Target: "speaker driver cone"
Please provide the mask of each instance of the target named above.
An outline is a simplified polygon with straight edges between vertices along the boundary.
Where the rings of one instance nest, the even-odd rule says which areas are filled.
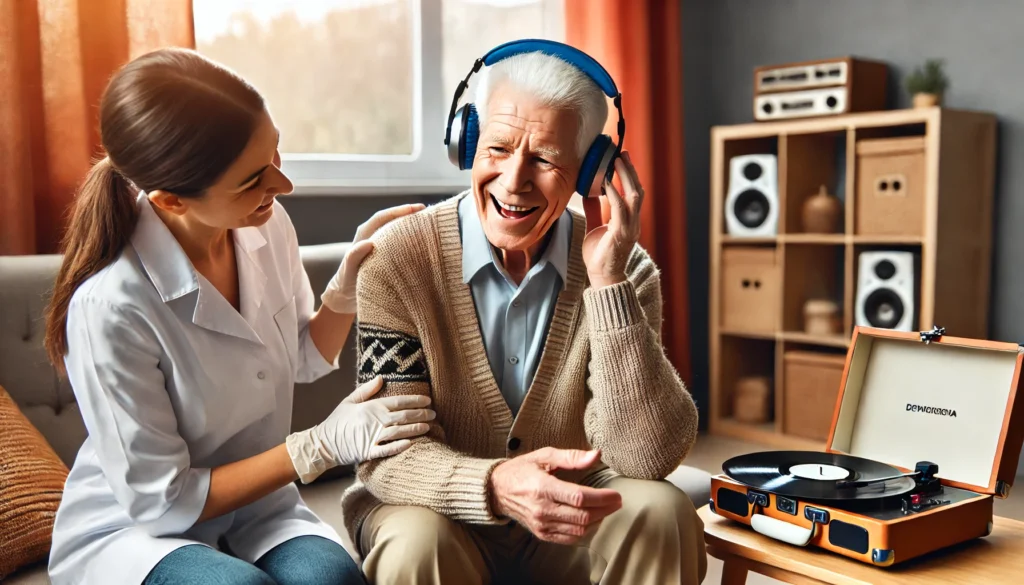
[[[874,291],[868,296],[864,303],[864,314],[872,327],[891,329],[896,327],[904,316],[904,306],[898,295],[893,289],[882,288]]]
[[[747,189],[738,195],[735,200],[733,208],[735,217],[747,228],[756,228],[765,222],[768,218],[770,202],[767,197],[763,192],[753,189]]]

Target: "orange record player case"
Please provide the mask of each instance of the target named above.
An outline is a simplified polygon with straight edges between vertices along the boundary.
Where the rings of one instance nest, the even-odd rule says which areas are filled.
[[[798,546],[814,546],[867,563],[888,566],[991,533],[994,497],[1006,498],[1013,482],[1024,437],[1024,400],[1016,400],[1021,378],[1024,349],[1016,344],[945,336],[941,330],[917,333],[858,327],[852,335],[825,452],[861,457],[890,465],[904,473],[913,472],[918,461],[936,462],[943,492],[928,497],[942,504],[904,512],[900,496],[883,501],[804,501],[747,486],[723,474],[712,477],[711,510],[720,516],[752,526],[757,531]]]

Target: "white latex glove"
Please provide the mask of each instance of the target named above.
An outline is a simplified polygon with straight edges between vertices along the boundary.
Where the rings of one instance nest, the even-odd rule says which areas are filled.
[[[411,204],[385,209],[377,212],[357,229],[352,246],[346,254],[338,270],[321,296],[322,304],[335,313],[348,314],[356,314],[356,286],[358,270],[361,263],[373,249],[373,242],[369,240],[381,227],[398,218],[420,211],[426,207],[422,204]]]
[[[383,379],[380,376],[360,386],[337,406],[325,421],[309,429],[289,435],[286,440],[287,450],[301,481],[308,483],[330,468],[398,454],[412,445],[410,439],[424,434],[430,429],[426,422],[435,419],[435,411],[426,408],[430,403],[430,397],[419,395],[394,396],[368,400],[383,387]]]

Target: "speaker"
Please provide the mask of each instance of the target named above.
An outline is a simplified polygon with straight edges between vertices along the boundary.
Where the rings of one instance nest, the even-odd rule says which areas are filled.
[[[725,206],[726,231],[730,235],[742,237],[771,237],[776,235],[779,210],[777,156],[770,154],[752,154],[733,157],[730,161],[729,183]]]
[[[916,293],[918,289],[916,271],[916,257],[912,252],[892,251],[874,251],[860,253],[855,310],[855,325],[903,331],[914,331],[916,312]]]
[[[719,486],[717,493],[717,506],[721,509],[741,517],[747,517],[750,509],[750,504],[746,495],[740,492]]]

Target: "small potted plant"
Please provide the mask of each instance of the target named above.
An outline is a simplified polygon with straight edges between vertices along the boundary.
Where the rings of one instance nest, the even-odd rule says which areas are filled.
[[[909,92],[913,97],[913,104],[915,108],[926,108],[941,104],[943,95],[948,86],[948,80],[943,69],[943,61],[936,59],[931,59],[926,61],[923,67],[916,68],[908,77],[906,81],[906,86]]]

